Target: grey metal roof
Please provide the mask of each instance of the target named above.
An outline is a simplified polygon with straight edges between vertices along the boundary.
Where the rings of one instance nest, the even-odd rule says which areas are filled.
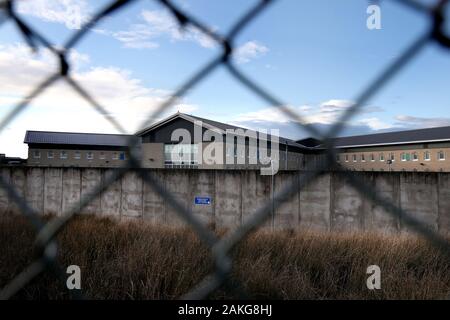
[[[27,131],[25,136],[24,143],[29,144],[55,144],[78,145],[112,146],[123,147],[128,146],[127,140],[131,137],[135,137],[130,135],[110,134],[84,133],[62,132],[36,131]]]
[[[187,115],[190,117],[201,121],[212,126],[222,130],[225,131],[228,129],[236,130],[237,129],[241,129],[246,130],[249,128],[245,128],[224,123],[208,119],[195,116],[191,115]],[[281,144],[285,144],[301,148],[305,148],[305,146],[296,142],[296,141],[286,138],[279,136],[279,143]],[[270,139],[270,134],[268,134],[268,138]]]
[[[438,127],[432,128],[401,131],[382,133],[335,138],[336,146],[341,148],[350,147],[369,146],[402,144],[423,143],[445,141],[450,141],[450,125],[445,127]]]

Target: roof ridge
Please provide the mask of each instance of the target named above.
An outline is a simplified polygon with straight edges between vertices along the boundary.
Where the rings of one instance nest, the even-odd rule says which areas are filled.
[[[122,134],[108,133],[104,133],[86,132],[76,132],[58,131],[54,131],[36,130],[26,130],[26,133],[30,132],[45,133],[54,133],[59,134],[57,133],[66,134],[76,134],[95,135],[101,135],[120,136],[133,136],[133,134]]]
[[[335,139],[350,138],[357,137],[370,136],[386,134],[406,133],[411,132],[422,131],[435,129],[439,129],[450,128],[450,126],[442,126],[438,127],[433,127],[425,128],[413,129],[403,130],[393,131],[381,132],[375,133],[363,134],[348,136],[336,137],[332,139]]]

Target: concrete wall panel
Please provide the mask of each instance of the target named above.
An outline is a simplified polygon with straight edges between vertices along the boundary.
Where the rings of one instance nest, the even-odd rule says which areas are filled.
[[[47,215],[47,213],[57,215],[61,215],[62,211],[62,196],[63,184],[62,169],[58,168],[49,168],[45,170],[44,202],[44,211]]]
[[[122,192],[121,209],[121,213],[122,217],[143,217],[143,183],[140,177],[137,172],[127,172],[122,179]]]
[[[330,188],[331,174],[325,174],[320,176],[299,191],[300,202],[299,204],[300,228],[305,230],[324,231],[330,230]],[[302,175],[300,172],[299,180]]]
[[[9,203],[9,199],[7,190],[0,187],[0,214],[6,213],[8,211]],[[5,183],[9,185],[11,182],[11,170],[8,168],[0,168],[0,174]]]
[[[193,186],[189,182],[189,174],[187,170],[174,170],[172,171],[167,171],[165,175],[165,185],[167,190],[170,194],[180,205],[186,209],[190,210],[191,203],[190,200],[191,195],[190,190]],[[180,226],[181,225],[185,225],[184,219],[180,218],[170,201],[166,201],[165,210],[166,222],[170,225]]]
[[[224,171],[216,171],[216,205],[215,209],[216,225],[220,228],[234,228],[241,224],[242,214],[242,194],[241,175],[240,171]]]
[[[39,214],[42,215],[44,214],[44,169],[38,168],[31,168],[27,171],[26,180],[26,193],[25,197],[27,202],[29,206]]]
[[[79,208],[80,203],[81,191],[81,169],[68,168],[70,169],[63,169],[63,186],[62,212],[63,214],[67,213],[75,208]]]
[[[94,191],[96,187],[100,186],[102,182],[102,177],[101,170],[95,169],[82,169],[81,174],[81,194],[82,200]],[[89,214],[94,214],[101,211],[101,196],[99,195],[88,204],[82,211],[82,213]]]
[[[338,173],[333,173],[331,186],[332,190],[331,197],[331,229],[334,231],[355,231],[363,229],[363,223],[364,205],[365,197],[360,194],[356,189],[351,186],[346,176]]]
[[[188,171],[189,175],[190,195],[189,200],[191,205],[191,209],[194,215],[199,219],[206,225],[214,223],[214,214],[215,192],[215,182],[214,171]],[[211,204],[195,204],[195,197],[207,197],[211,198]]]
[[[256,213],[256,211],[266,204],[271,198],[271,176],[261,175],[259,170],[254,170],[250,171],[242,171],[242,221],[245,223],[250,217]],[[264,225],[266,227],[271,228],[271,218],[269,217]]]
[[[365,230],[370,231],[380,231],[386,233],[393,233],[398,231],[400,227],[400,217],[394,216],[390,214],[381,206],[367,199],[365,209],[363,213],[365,216],[364,223],[365,221]],[[366,183],[370,184],[376,191],[377,195],[387,200],[396,205],[400,205],[400,194],[399,189],[400,183],[400,179],[398,175],[392,175],[388,173],[367,173],[366,178]]]
[[[25,200],[26,179],[26,175],[27,169],[25,168],[12,168],[11,171],[10,181],[12,186],[16,192],[20,197]],[[9,211],[17,213],[21,213],[17,205],[12,201],[9,202],[8,211]]]
[[[438,230],[438,203],[437,180],[437,174],[421,173],[423,174],[413,173],[402,173],[400,177],[401,207],[432,230]],[[402,220],[402,230],[407,229]]]
[[[143,198],[144,204],[144,219],[149,222],[155,224],[161,224],[166,223],[165,210],[165,203],[163,197],[156,192],[153,187],[146,183],[144,183],[143,189],[144,191]],[[149,175],[150,174],[158,181],[164,186],[165,179],[164,170],[148,170]]]
[[[294,229],[298,227],[300,222],[299,207],[299,193],[295,191],[290,198],[279,205],[275,210],[274,225],[275,229]],[[288,186],[292,185],[296,188],[298,188],[298,175],[294,173],[284,172],[279,172],[275,177],[275,195],[283,190]]]
[[[450,174],[438,174],[438,192],[439,205],[438,224],[438,228],[441,234],[450,234]]]
[[[101,196],[101,211],[97,214],[116,218],[120,218],[121,209],[122,189],[121,181],[120,180],[113,183],[109,184]],[[114,170],[110,169],[103,171],[102,177],[102,183],[106,183],[107,180],[114,174]]]

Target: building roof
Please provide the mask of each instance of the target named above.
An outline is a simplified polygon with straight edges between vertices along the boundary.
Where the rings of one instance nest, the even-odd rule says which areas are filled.
[[[392,145],[405,144],[439,142],[450,141],[450,126],[438,127],[432,128],[401,131],[364,135],[352,136],[335,138],[335,146],[338,148],[346,148],[370,146]]]
[[[297,140],[296,142],[303,145],[307,147],[311,147],[311,148],[319,146],[322,144],[322,141],[318,139],[311,137],[307,137],[309,138],[300,139],[302,140]]]
[[[103,146],[124,147],[128,146],[128,139],[133,135],[109,134],[85,133],[61,132],[37,131],[27,131],[25,136],[24,143],[29,144],[54,144],[77,145],[88,145]]]
[[[184,119],[193,123],[196,121],[201,121],[204,128],[209,129],[217,130],[223,134],[226,134],[226,130],[229,129],[235,130],[237,129],[250,130],[247,128],[245,128],[204,118],[199,117],[178,112],[160,121],[155,123],[147,128],[136,133],[137,136],[141,136],[165,124],[178,118]],[[297,147],[302,148],[309,148],[291,139],[286,138],[279,136],[279,143]],[[268,138],[270,139],[270,134],[268,134]]]

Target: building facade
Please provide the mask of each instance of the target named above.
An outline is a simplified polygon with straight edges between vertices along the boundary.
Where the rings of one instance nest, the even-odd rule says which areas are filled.
[[[281,137],[210,120],[181,113],[177,113],[150,126],[134,135],[123,135],[57,132],[27,131],[24,142],[29,146],[27,164],[35,166],[76,167],[121,167],[129,157],[128,143],[132,140],[136,142],[139,147],[139,159],[143,168],[194,169],[269,169],[275,172],[279,170],[298,170],[304,168],[307,157],[317,151],[302,145],[292,140]]]
[[[61,132],[27,131],[24,142],[29,146],[27,164],[35,166],[76,167],[119,167],[124,165],[129,157],[128,143],[133,142],[138,146],[139,159],[143,168],[172,169],[226,169],[271,170],[275,173],[280,170],[301,170],[319,165],[324,159],[324,148],[321,141],[311,138],[295,141],[267,133],[255,131],[207,119],[181,113],[176,113],[132,135],[123,135]],[[450,172],[450,127],[443,127],[334,138],[334,143],[337,154],[337,160],[346,170],[365,171],[413,171]]]
[[[357,171],[406,171],[445,172],[450,172],[450,126],[446,127],[442,127],[375,134],[345,137],[337,138],[334,140],[337,153],[337,160],[344,168]]]
[[[303,168],[305,164],[305,155],[315,151],[292,140],[227,124],[181,113],[177,113],[135,134],[142,139],[142,163],[144,167],[153,168],[187,168],[210,169],[258,169],[275,164],[277,170],[297,170]]]
[[[117,167],[122,166],[129,156],[128,143],[128,139],[135,139],[135,136],[107,134],[80,133],[64,132],[27,131],[25,138],[24,143],[28,144],[28,157],[27,164],[36,166],[75,167]]]

